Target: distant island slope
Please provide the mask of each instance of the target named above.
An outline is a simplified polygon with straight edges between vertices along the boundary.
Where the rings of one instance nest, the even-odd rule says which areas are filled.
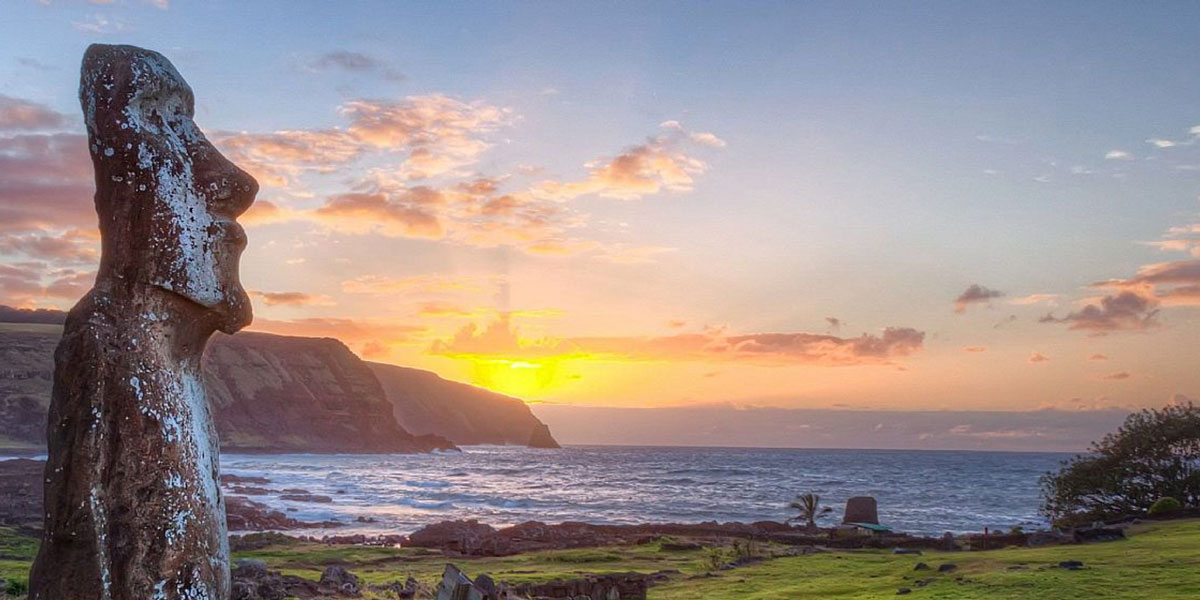
[[[296,337],[249,332],[213,338],[205,358],[205,374],[223,449],[232,452],[363,452],[420,452],[471,444],[499,444],[558,447],[546,426],[520,400],[444,379],[428,371],[363,361],[337,339]],[[44,433],[53,372],[53,354],[62,330],[46,315],[37,315],[39,323],[0,323],[0,450],[35,450],[44,447]]]

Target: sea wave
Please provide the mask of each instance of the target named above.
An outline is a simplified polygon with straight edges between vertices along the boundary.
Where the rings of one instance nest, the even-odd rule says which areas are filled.
[[[782,520],[794,515],[786,505],[798,493],[814,491],[839,515],[841,506],[850,496],[869,495],[878,498],[881,521],[898,530],[931,535],[1044,524],[1038,510],[1038,475],[1054,467],[1063,457],[1057,454],[1007,453],[858,452],[854,451],[570,447],[548,453],[510,446],[472,446],[461,452],[415,455],[222,455],[223,473],[268,477],[272,489],[296,488],[333,498],[333,503],[285,503],[272,494],[254,498],[301,520],[335,520],[348,524],[340,531],[368,533],[407,533],[429,523],[447,519],[476,519],[498,526],[531,520],[612,523]]]

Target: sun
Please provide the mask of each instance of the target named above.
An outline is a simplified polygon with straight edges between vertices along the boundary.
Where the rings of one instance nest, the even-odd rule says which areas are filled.
[[[496,392],[524,399],[535,397],[551,386],[555,379],[558,360],[544,358],[519,360],[489,357],[471,357],[474,384]]]

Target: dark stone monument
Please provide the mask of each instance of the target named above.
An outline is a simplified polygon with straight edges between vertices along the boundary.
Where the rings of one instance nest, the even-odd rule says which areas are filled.
[[[859,523],[878,524],[877,503],[875,498],[866,496],[861,496],[847,499],[843,523]]]
[[[49,453],[45,470],[45,537],[31,574],[31,600],[227,600],[231,591],[224,504],[218,484],[218,445],[200,372],[200,359],[211,333],[233,333],[252,321],[250,302],[238,279],[238,261],[247,239],[235,219],[251,205],[258,190],[255,180],[221,155],[194,124],[193,92],[170,62],[156,52],[130,46],[92,45],[84,57],[79,91],[94,165],[102,254],[95,285],[69,313],[55,357],[54,386],[47,430]]]

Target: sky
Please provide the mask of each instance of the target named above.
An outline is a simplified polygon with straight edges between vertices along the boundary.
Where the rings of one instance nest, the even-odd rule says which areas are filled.
[[[977,412],[961,440],[998,439],[1014,448],[1055,433],[982,417],[1013,411],[1113,412],[1185,402],[1200,395],[1200,201],[1200,6],[1184,3],[893,3],[340,3],[143,1],[75,2],[7,2],[0,23],[0,305],[68,308],[90,286],[98,251],[91,177],[77,95],[79,59],[89,43],[131,43],[167,55],[196,91],[196,122],[225,154],[259,179],[257,205],[241,219],[251,236],[241,275],[255,302],[255,330],[339,338],[365,359],[413,366],[524,398],[542,415],[635,409],[758,411]],[[591,412],[559,427],[587,430]]]

